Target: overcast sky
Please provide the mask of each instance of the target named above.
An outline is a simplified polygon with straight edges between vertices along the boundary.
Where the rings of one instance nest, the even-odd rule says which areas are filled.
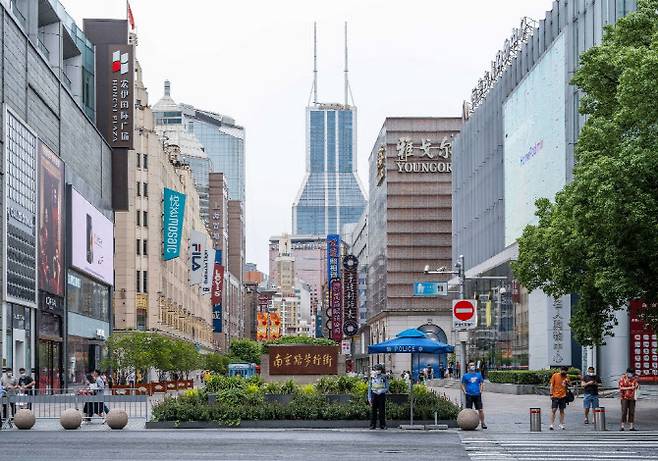
[[[142,65],[151,105],[163,95],[163,80],[172,80],[172,95],[175,100],[231,116],[246,129],[246,195],[247,261],[257,263],[261,271],[268,272],[267,244],[269,236],[291,231],[291,205],[301,184],[305,165],[305,111],[312,84],[312,39],[313,21],[318,21],[319,99],[323,102],[343,102],[343,21],[349,22],[350,83],[358,112],[358,171],[367,190],[367,159],[385,116],[456,116],[460,114],[462,101],[469,98],[471,89],[522,17],[543,18],[553,0],[322,0],[240,0],[131,0],[139,41],[137,56]],[[81,27],[83,18],[125,18],[126,6],[123,0],[60,0]]]

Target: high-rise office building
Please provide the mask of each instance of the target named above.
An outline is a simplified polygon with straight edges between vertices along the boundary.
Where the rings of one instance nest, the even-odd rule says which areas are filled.
[[[344,224],[357,222],[366,205],[364,190],[357,175],[356,148],[356,107],[348,102],[349,89],[347,63],[347,39],[345,45],[345,104],[334,103],[330,104],[319,103],[317,99],[317,51],[314,58],[313,102],[306,108],[306,173],[299,192],[292,207],[293,233],[297,235],[325,235],[339,232]]]

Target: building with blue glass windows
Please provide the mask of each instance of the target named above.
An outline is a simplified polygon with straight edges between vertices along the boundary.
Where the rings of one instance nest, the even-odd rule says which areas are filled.
[[[364,190],[357,175],[356,160],[356,108],[350,105],[317,103],[306,108],[306,173],[299,192],[292,209],[293,233],[299,235],[325,235],[339,232],[344,224],[354,223],[358,221],[366,205]]]

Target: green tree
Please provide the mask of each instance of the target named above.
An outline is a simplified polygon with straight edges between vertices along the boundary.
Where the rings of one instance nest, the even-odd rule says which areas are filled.
[[[134,331],[115,333],[110,336],[107,341],[107,354],[106,358],[103,362],[102,366],[111,369],[119,375],[120,379],[123,379],[131,369],[140,370],[148,370],[152,365],[153,361],[151,343],[151,334],[143,332]]]
[[[255,341],[246,339],[241,339],[237,340],[232,340],[229,351],[232,358],[237,359],[237,361],[260,364],[260,357],[263,353],[263,349],[261,344]]]
[[[572,331],[581,345],[601,344],[615,325],[615,312],[626,307],[631,299],[642,299],[650,305],[658,301],[658,185],[655,175],[658,170],[658,17],[658,0],[640,0],[636,11],[606,29],[602,43],[585,52],[572,82],[582,91],[580,112],[588,117],[577,143],[573,181],[557,194],[554,204],[544,198],[537,201],[538,225],[527,226],[519,242],[519,259],[513,266],[517,279],[530,290],[539,288],[553,297],[571,293],[578,295],[571,322]],[[658,329],[658,309],[649,306],[643,313],[644,321]]]
[[[151,337],[150,345],[152,360],[152,366],[155,368],[158,375],[158,380],[163,382],[166,378],[166,374],[168,370],[171,370],[173,363],[173,351],[176,345],[172,339],[161,335],[153,334]]]
[[[220,374],[227,374],[228,370],[229,358],[221,354],[215,353],[210,353],[203,356],[205,362],[204,367],[208,370]]]
[[[195,345],[189,342],[181,340],[172,340],[171,361],[169,371],[176,374],[178,378],[182,375],[188,378],[191,371],[199,369],[202,365],[200,355],[196,349]]]

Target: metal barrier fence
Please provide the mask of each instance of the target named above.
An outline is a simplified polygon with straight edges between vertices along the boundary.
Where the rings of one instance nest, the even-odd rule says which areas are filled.
[[[102,415],[113,409],[123,409],[131,420],[137,418],[148,421],[150,414],[150,401],[148,395],[111,395],[107,394],[85,395],[70,393],[62,394],[40,395],[23,395],[19,394],[7,395],[0,399],[0,407],[3,419],[11,419],[18,409],[31,409],[37,419],[59,419],[65,410],[74,409],[81,411],[84,417],[89,419],[102,418]]]

